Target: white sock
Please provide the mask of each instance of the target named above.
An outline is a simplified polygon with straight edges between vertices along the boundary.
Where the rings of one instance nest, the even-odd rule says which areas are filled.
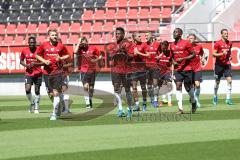
[[[154,97],[153,88],[152,86],[148,86],[148,94],[150,98],[151,103],[152,102]]]
[[[53,115],[57,113],[59,106],[60,101],[60,97],[58,96],[56,97],[54,97],[53,100]]]
[[[34,99],[35,105],[35,110],[38,110],[39,109],[40,95],[35,95],[35,101]]]
[[[195,99],[194,92],[194,88],[191,88],[189,92],[187,93],[189,94],[191,103],[195,103],[196,102]]]
[[[135,104],[137,106],[139,106],[139,101],[136,101]]]
[[[85,101],[86,105],[90,105],[90,97],[88,96],[84,96]]]
[[[159,87],[158,86],[153,88],[154,97],[154,101],[158,101]]]
[[[69,95],[68,94],[64,94],[64,98],[65,110],[68,110],[69,108]]]
[[[230,84],[227,85],[227,90],[226,99],[231,99],[231,95],[232,85]]]
[[[121,95],[117,93],[114,93],[114,95],[115,95],[117,99],[117,103],[119,110],[123,110],[122,104]]]
[[[170,93],[167,93],[168,99],[168,103],[171,103],[172,101],[172,92],[168,92]]]
[[[214,89],[214,97],[217,97],[218,87],[218,86],[215,82]]]
[[[162,100],[165,101],[166,99],[166,95],[164,95],[166,94],[162,95]]]
[[[29,99],[30,104],[32,104],[33,103],[32,98],[32,94],[30,93],[28,94],[26,94],[28,101]]]
[[[197,102],[199,102],[200,90],[200,88],[195,88],[195,98]]]
[[[178,105],[178,108],[181,110],[183,110],[182,99],[183,98],[182,91],[181,90],[177,90],[176,93],[176,97]]]

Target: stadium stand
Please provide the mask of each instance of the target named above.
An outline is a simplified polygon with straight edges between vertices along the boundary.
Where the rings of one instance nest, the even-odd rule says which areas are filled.
[[[42,41],[46,33],[49,28],[56,28],[62,35],[64,43],[72,44],[74,40],[77,36],[71,37],[77,33],[87,34],[91,39],[91,43],[106,43],[106,34],[113,31],[118,26],[122,26],[129,32],[141,31],[140,32],[150,31],[158,33],[160,28],[171,21],[171,14],[186,1],[182,0],[53,0],[14,0],[12,1],[8,1],[9,6],[9,10],[7,10],[8,6],[1,4],[0,25],[1,32],[0,33],[2,37],[7,40],[13,38],[13,44],[6,42],[5,45],[20,45],[19,40],[27,37],[28,34],[33,34],[42,35],[38,39]],[[7,36],[11,36],[14,35],[8,39]]]

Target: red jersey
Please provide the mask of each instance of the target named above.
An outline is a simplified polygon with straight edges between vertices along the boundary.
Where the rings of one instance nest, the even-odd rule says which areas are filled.
[[[219,57],[216,57],[216,61],[215,64],[222,65],[226,65],[230,64],[230,58],[231,54],[232,42],[229,41],[225,42],[222,39],[218,41],[214,44],[214,49],[215,51],[216,49],[217,53],[227,52],[227,54],[225,54]]]
[[[160,74],[163,74],[171,72],[171,68],[172,62],[171,60],[172,56],[170,50],[167,50],[165,51],[160,54],[159,55],[158,65],[160,70]]]
[[[82,72],[86,73],[87,72],[91,73],[95,71],[96,71],[96,63],[98,62],[91,62],[92,59],[95,59],[100,56],[100,51],[94,46],[88,46],[88,48],[85,52],[83,49],[80,49],[78,53],[79,53],[80,57],[79,55],[79,60],[81,65],[79,66],[79,70]]]
[[[134,55],[134,49],[137,48],[139,52],[142,52],[140,53],[145,54],[146,52],[146,43],[141,43],[139,44],[134,44],[133,47],[133,52],[129,53],[132,54],[133,54],[133,58],[131,62],[131,66],[130,64],[131,68],[130,67],[131,71],[132,72],[144,72],[145,70],[145,57],[144,57],[140,55]]]
[[[132,54],[133,50],[132,43],[128,41],[125,40],[120,43],[114,43],[113,46],[115,47],[114,50],[115,53],[112,56],[112,61],[113,63],[111,68],[111,72],[116,73],[122,74],[126,74],[130,72],[131,72],[131,67],[129,62],[128,55],[125,54],[133,55]],[[128,53],[121,53],[121,48],[125,48],[123,49]]]
[[[50,65],[44,65],[44,68],[43,73],[48,75],[59,74],[63,72],[63,66],[62,61],[56,61],[56,56],[60,56],[61,57],[65,55],[68,55],[68,52],[66,48],[62,43],[58,42],[56,46],[54,46],[48,41],[41,44],[38,49],[37,54],[46,60],[50,60],[51,61]]]
[[[29,48],[28,46],[27,48],[23,49],[20,56],[20,60],[24,61],[25,59],[25,63],[28,65],[30,64],[39,62],[36,58],[36,53],[37,49],[33,54]],[[42,72],[41,66],[33,66],[31,69],[27,68],[26,67],[25,75],[30,76],[39,76],[43,73]]]
[[[179,42],[174,42],[170,44],[170,49],[172,53],[173,60],[176,61],[180,58],[184,58],[190,55],[193,50],[192,49],[192,45],[189,41],[181,39],[181,40],[177,41]],[[174,66],[175,70],[178,71],[187,71],[192,70],[190,63],[190,60],[184,60],[181,62],[176,66]]]
[[[204,52],[202,46],[200,45],[195,44],[194,46],[193,44],[193,50],[195,54],[195,56],[192,60],[191,58],[191,65],[194,72],[200,71],[202,70],[201,63],[201,57],[203,56]]]
[[[161,46],[160,42],[154,41],[154,42],[150,44],[146,43],[146,53],[147,51],[150,55],[150,57],[147,57],[146,60],[146,66],[150,68],[155,67],[153,68],[157,67],[157,61],[156,56],[158,56],[159,50],[160,48],[161,50]]]

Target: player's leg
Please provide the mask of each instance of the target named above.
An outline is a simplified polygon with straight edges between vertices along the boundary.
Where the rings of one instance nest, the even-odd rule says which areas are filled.
[[[175,114],[183,114],[183,107],[182,103],[183,99],[182,90],[182,84],[184,79],[184,75],[183,77],[182,72],[176,71],[175,74],[176,91],[176,97],[179,111],[178,109],[178,112]]]
[[[142,110],[144,110],[145,112],[147,105],[147,95],[146,80],[146,72],[139,72],[139,77],[138,75],[139,78],[138,79],[140,83],[140,85],[142,92]]]
[[[49,83],[49,75],[43,75],[44,80],[46,89],[48,96],[51,101],[52,103],[53,101],[53,95],[52,88],[50,88]]]
[[[229,64],[228,66],[224,71],[224,76],[226,77],[227,83],[227,89],[226,100],[226,104],[231,105],[233,105],[232,98],[231,99],[232,84],[232,76],[231,67]]]
[[[164,77],[165,77],[165,80],[167,84],[167,87],[169,91],[166,95],[167,95],[167,100],[168,106],[172,106],[172,92],[173,88],[172,81],[171,73],[169,72],[170,73],[166,73]]]
[[[197,107],[201,107],[200,100],[199,101],[200,93],[200,84],[202,81],[202,71],[197,71],[199,72],[194,72],[194,81],[195,93],[194,91],[195,95],[195,96]]]
[[[153,83],[153,98],[154,96],[153,100],[153,104],[152,102],[153,107],[156,107],[154,108],[158,107],[158,102],[159,88],[158,83],[160,74],[159,76],[159,72],[160,73],[159,69],[153,69],[152,72],[152,77],[153,81],[152,79]]]
[[[147,86],[148,96],[150,97],[150,101],[153,106],[154,97],[153,88],[153,73],[151,69],[148,69],[147,76]]]
[[[190,98],[190,102],[192,105],[192,113],[195,113],[196,111],[196,102],[194,93],[193,80],[192,82],[193,78],[193,73],[191,72],[184,72],[184,85],[185,89],[187,92]]]
[[[133,109],[133,111],[139,111],[140,110],[139,105],[138,93],[137,86],[137,81],[138,80],[134,79],[132,81],[132,93],[135,105]]]
[[[129,119],[132,115],[132,95],[130,87],[131,89],[131,75],[129,74],[127,74],[126,79],[124,85],[125,90],[126,94],[127,106],[128,104],[127,111],[127,116]]]
[[[90,82],[89,80],[89,98],[90,106],[92,109],[93,105],[92,101],[94,92],[95,81],[96,75],[94,71],[93,74],[92,72],[89,78]]]
[[[62,110],[63,113],[70,113],[69,104],[69,94],[64,93],[68,90],[68,86],[66,82],[65,85],[62,86],[63,100],[59,100],[63,103],[60,103],[60,105],[63,105]]]
[[[89,93],[90,83],[89,85],[91,77],[89,76],[92,76],[88,73],[86,73],[82,72],[81,75],[81,79],[83,86],[84,98],[87,110],[88,109],[92,108],[91,107],[90,104],[90,100]]]
[[[39,114],[39,110],[40,96],[40,89],[42,81],[42,76],[36,76],[38,77],[34,77],[35,91],[35,100],[34,101],[35,105],[34,112],[35,114]]]
[[[33,81],[32,77],[28,76],[25,76],[25,88],[26,96],[29,102],[29,107],[28,111],[31,113],[34,106],[34,103],[32,98],[31,87],[33,85]]]
[[[224,68],[222,66],[216,65],[215,64],[214,77],[215,79],[214,90],[213,105],[217,105],[218,101],[218,97],[217,94],[221,78],[223,76]]]

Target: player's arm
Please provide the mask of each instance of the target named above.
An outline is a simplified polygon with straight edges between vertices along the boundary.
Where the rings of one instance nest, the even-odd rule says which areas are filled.
[[[224,55],[225,54],[227,53],[224,52],[219,52],[219,47],[221,47],[217,44],[219,43],[215,43],[213,51],[213,57],[220,57]]]
[[[31,66],[27,64],[25,62],[25,56],[23,52],[22,52],[20,56],[20,64],[25,67],[28,68]]]
[[[140,52],[137,48],[136,46],[134,49],[134,55],[139,55],[144,57],[148,57],[151,55],[147,52],[146,51],[146,47],[144,47],[144,53]]]
[[[190,60],[195,57],[195,52],[193,50],[192,45],[189,41],[186,45],[186,49],[189,54],[188,56],[180,58],[177,59],[176,62],[180,63],[185,60]]]
[[[45,65],[49,65],[51,63],[50,60],[46,60],[40,56],[38,55],[36,55],[36,59],[45,64]]]

